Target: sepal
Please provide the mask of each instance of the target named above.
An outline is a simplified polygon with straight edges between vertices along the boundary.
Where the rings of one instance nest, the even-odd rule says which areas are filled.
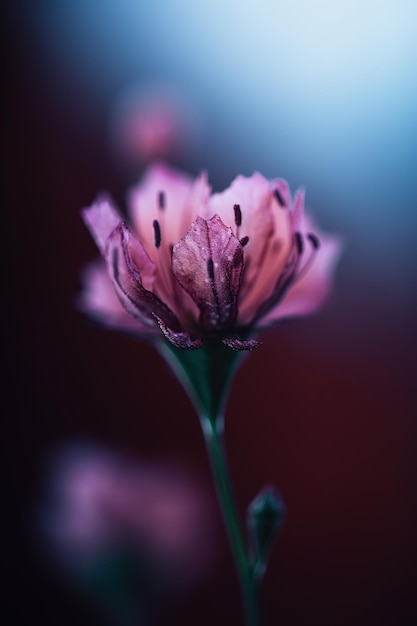
[[[219,340],[208,339],[200,346],[192,346],[200,349],[183,349],[168,342],[160,342],[159,351],[168,363],[183,386],[201,418],[208,419],[212,427],[220,427],[220,421],[223,417],[223,413],[228,397],[234,374],[243,357],[242,351],[234,350],[225,345]]]

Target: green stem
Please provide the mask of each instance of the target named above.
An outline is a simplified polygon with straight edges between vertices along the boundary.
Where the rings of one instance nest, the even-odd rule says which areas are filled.
[[[260,626],[257,581],[252,574],[244,539],[239,522],[238,512],[234,502],[230,480],[228,474],[223,444],[223,433],[224,427],[223,412],[234,373],[243,356],[242,353],[232,350],[217,340],[207,340],[199,350],[184,350],[175,348],[167,342],[161,342],[158,347],[162,355],[170,365],[192,401],[199,416],[211,465],[212,473],[223,518],[240,581],[246,626]]]
[[[257,583],[250,571],[248,557],[239,521],[237,509],[234,501],[231,484],[227,468],[223,439],[223,419],[219,417],[213,425],[213,421],[202,415],[200,419],[205,439],[206,446],[211,465],[212,473],[223,518],[240,582],[246,626],[260,626]]]

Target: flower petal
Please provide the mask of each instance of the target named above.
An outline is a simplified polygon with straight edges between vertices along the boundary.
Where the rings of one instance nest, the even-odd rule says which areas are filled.
[[[286,180],[279,178],[272,181],[273,183],[275,196],[279,205],[282,207],[286,207],[288,208],[292,206],[292,198],[290,188]]]
[[[154,315],[158,315],[162,320],[172,328],[178,329],[178,320],[169,308],[151,291],[147,289],[144,285],[151,287],[155,270],[155,266],[147,254],[141,242],[131,234],[124,223],[120,222],[108,239],[106,249],[106,258],[108,270],[121,303],[130,314],[141,322],[154,325],[155,321]]]
[[[92,263],[85,268],[82,277],[82,281],[84,289],[77,299],[78,308],[83,312],[88,314],[104,325],[111,328],[129,332],[139,335],[159,334],[159,329],[156,327],[152,328],[140,322],[129,314],[121,304],[117,296],[114,288],[107,271],[104,261],[100,260]]]
[[[237,315],[237,297],[239,292],[241,275],[243,264],[243,250],[239,241],[233,234],[231,229],[225,226],[219,216],[216,215],[207,221],[201,217],[197,217],[187,235],[176,244],[173,251],[172,264],[172,270],[180,284],[196,303],[200,311],[200,317],[199,322],[205,331],[216,330],[230,327],[235,322]]]
[[[257,327],[267,327],[282,319],[311,314],[320,309],[327,297],[331,286],[334,271],[342,249],[340,240],[335,237],[330,237],[319,234],[320,248],[316,252],[316,256],[308,270],[299,279],[295,281],[281,301],[260,320]]]
[[[250,283],[257,272],[269,241],[274,231],[274,225],[271,206],[272,196],[271,184],[260,173],[255,173],[250,177],[238,176],[225,191],[213,195],[210,199],[209,206],[210,216],[215,214],[219,215],[225,224],[233,227],[239,238],[248,237],[249,242],[245,250],[245,263],[247,267],[245,271],[245,282]],[[238,230],[235,224],[234,204],[239,204],[241,215],[241,224]]]
[[[154,243],[154,234],[153,223],[155,219],[160,221],[163,246],[174,245],[187,231],[193,220],[192,216],[184,232],[178,237],[178,225],[185,218],[184,213],[186,202],[193,185],[193,179],[162,163],[158,163],[148,168],[139,184],[130,191],[128,198],[129,213],[133,226],[151,257],[155,260],[157,254]]]
[[[295,232],[302,229],[302,225],[304,220],[304,213],[305,193],[304,189],[301,188],[296,190],[294,197],[294,201],[290,215],[291,220],[292,232]]]
[[[298,244],[299,238],[294,234],[290,254],[287,262],[284,268],[280,271],[275,279],[275,283],[272,292],[265,298],[259,300],[257,308],[251,322],[257,324],[258,320],[263,317],[281,301],[295,280],[299,269],[302,255],[301,249],[298,248],[303,244]]]
[[[231,224],[235,221],[234,206],[238,203],[241,216],[241,224],[235,224],[234,228],[237,236],[249,238],[244,250],[245,263],[241,291],[239,297],[239,317],[238,324],[244,326],[251,322],[261,302],[272,293],[278,275],[286,265],[291,245],[291,227],[290,216],[291,198],[287,184],[281,180],[270,182],[257,172],[250,177],[238,176],[227,190],[219,194],[213,194],[209,204],[210,211],[217,212],[226,224]],[[274,193],[276,189],[280,189],[278,195]]]
[[[88,208],[82,209],[81,214],[85,223],[93,237],[100,251],[104,256],[107,240],[112,232],[121,221],[121,217],[112,204],[109,198],[103,195],[99,197],[95,203]]]

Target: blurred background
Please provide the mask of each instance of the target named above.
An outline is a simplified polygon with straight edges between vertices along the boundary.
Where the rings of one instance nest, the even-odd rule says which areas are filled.
[[[200,426],[182,389],[152,347],[94,325],[75,309],[82,268],[98,254],[78,212],[106,189],[124,210],[127,189],[137,181],[149,161],[160,157],[194,175],[207,168],[213,189],[220,192],[238,173],[287,178],[292,188],[305,186],[307,205],[324,230],[342,235],[345,245],[332,296],[321,315],[290,322],[263,337],[263,346],[251,354],[238,372],[228,407],[226,440],[241,513],[266,481],[276,484],[288,507],[288,519],[272,555],[262,594],[267,626],[407,626],[415,623],[417,558],[416,278],[417,10],[413,0],[219,1],[41,0],[2,4],[5,197],[3,205],[6,226],[5,283],[5,405],[3,428],[6,485],[4,519],[7,624],[73,625],[120,624],[84,586],[74,584],[54,543],[45,512],[66,484],[57,455],[81,445],[82,455],[105,455],[113,469],[127,466],[106,494],[133,472],[145,478],[172,464],[193,479],[190,501],[207,507],[207,540],[212,556],[204,573],[174,593],[157,584],[153,589],[159,610],[152,615],[151,624],[242,624],[238,584],[216,509]],[[168,479],[155,493],[177,493]],[[115,502],[108,496],[107,513]]]

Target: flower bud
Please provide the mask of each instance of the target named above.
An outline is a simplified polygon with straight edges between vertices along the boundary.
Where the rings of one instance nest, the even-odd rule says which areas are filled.
[[[285,506],[278,491],[272,485],[268,485],[261,490],[248,507],[247,512],[247,526],[249,538],[250,558],[253,570],[253,577],[260,579],[264,575],[273,543],[284,522],[286,513]]]

